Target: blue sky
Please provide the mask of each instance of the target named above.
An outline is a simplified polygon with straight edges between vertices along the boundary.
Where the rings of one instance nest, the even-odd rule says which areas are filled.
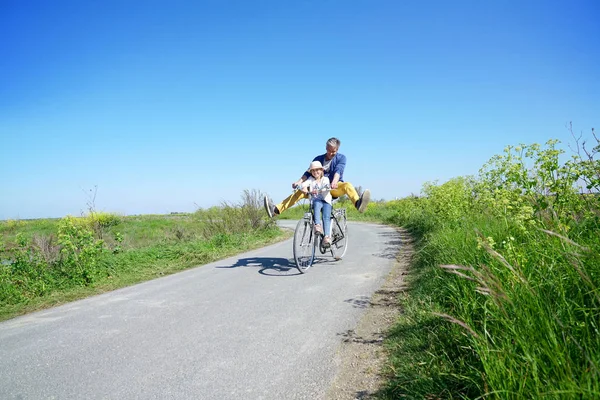
[[[277,201],[291,193],[291,186],[315,155],[323,153],[327,138],[334,136],[342,140],[341,152],[349,158],[344,179],[371,190],[376,199],[390,199],[420,192],[423,182],[475,174],[488,159],[508,145],[571,139],[565,126],[571,120],[575,131],[589,137],[600,121],[600,34],[598,30],[600,3],[594,0],[552,1],[353,1],[349,0],[293,1],[34,1],[0,0],[0,219],[59,217],[85,212],[91,189],[97,186],[96,209],[124,214],[169,213],[239,201],[244,189],[256,189],[270,194]]]

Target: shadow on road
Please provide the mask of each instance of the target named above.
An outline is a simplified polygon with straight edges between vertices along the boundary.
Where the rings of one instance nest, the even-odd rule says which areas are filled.
[[[284,258],[262,257],[252,257],[248,258],[239,258],[236,263],[228,266],[218,266],[215,268],[228,269],[242,267],[260,268],[258,272],[263,275],[276,276],[288,276],[299,275],[300,273],[296,268],[294,261]]]
[[[217,266],[214,268],[225,269],[229,269],[243,267],[260,268],[258,272],[263,275],[274,276],[288,276],[303,275],[297,270],[295,262],[293,259],[265,257],[251,257],[249,258],[240,258],[234,264],[226,266]],[[312,266],[328,263],[330,260],[324,257],[320,257],[316,256]]]
[[[378,337],[370,339],[367,339],[357,335],[354,330],[348,330],[342,333],[338,333],[337,335],[343,337],[342,341],[345,343],[352,342],[364,344],[377,344],[382,343],[384,339],[383,335],[377,335]]]
[[[357,296],[356,298],[352,298],[350,299],[344,300],[344,302],[350,304],[355,308],[365,309],[366,308],[371,304],[370,301],[370,297],[366,296]]]
[[[374,253],[373,255],[381,258],[391,259],[395,259],[399,252],[400,248],[403,243],[403,238],[400,232],[385,232],[379,233],[379,236],[384,237],[386,241],[385,244],[386,248],[382,252],[378,253]]]

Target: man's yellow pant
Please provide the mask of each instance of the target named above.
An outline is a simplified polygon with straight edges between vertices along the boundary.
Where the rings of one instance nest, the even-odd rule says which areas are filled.
[[[359,196],[357,192],[353,186],[350,182],[338,182],[338,189],[331,189],[331,195],[335,198],[340,197],[345,194],[352,202],[354,205],[359,200]],[[286,210],[291,207],[303,198],[309,197],[301,191],[297,190],[285,199],[280,203],[276,205],[276,207],[280,214]]]

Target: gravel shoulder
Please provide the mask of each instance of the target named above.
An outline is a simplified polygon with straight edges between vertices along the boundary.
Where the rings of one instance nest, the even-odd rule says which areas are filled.
[[[339,361],[339,372],[325,396],[326,400],[373,399],[386,378],[382,374],[388,355],[382,345],[387,332],[394,324],[398,315],[402,312],[397,301],[398,295],[406,289],[405,278],[411,262],[414,251],[413,241],[406,230],[399,228],[400,238],[400,250],[397,256],[395,264],[381,288],[375,292],[368,303],[364,314],[355,329],[345,332],[343,340],[338,351]]]

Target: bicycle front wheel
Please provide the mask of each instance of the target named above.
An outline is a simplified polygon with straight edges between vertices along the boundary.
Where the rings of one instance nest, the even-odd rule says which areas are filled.
[[[309,221],[304,219],[299,221],[295,229],[293,245],[293,251],[297,269],[302,273],[304,273],[312,266],[315,255],[315,235],[312,230],[312,226]]]
[[[347,221],[346,217],[344,212],[344,214],[339,215],[332,219],[332,243],[331,248],[332,254],[336,260],[340,260],[345,256],[348,246],[348,232]]]

